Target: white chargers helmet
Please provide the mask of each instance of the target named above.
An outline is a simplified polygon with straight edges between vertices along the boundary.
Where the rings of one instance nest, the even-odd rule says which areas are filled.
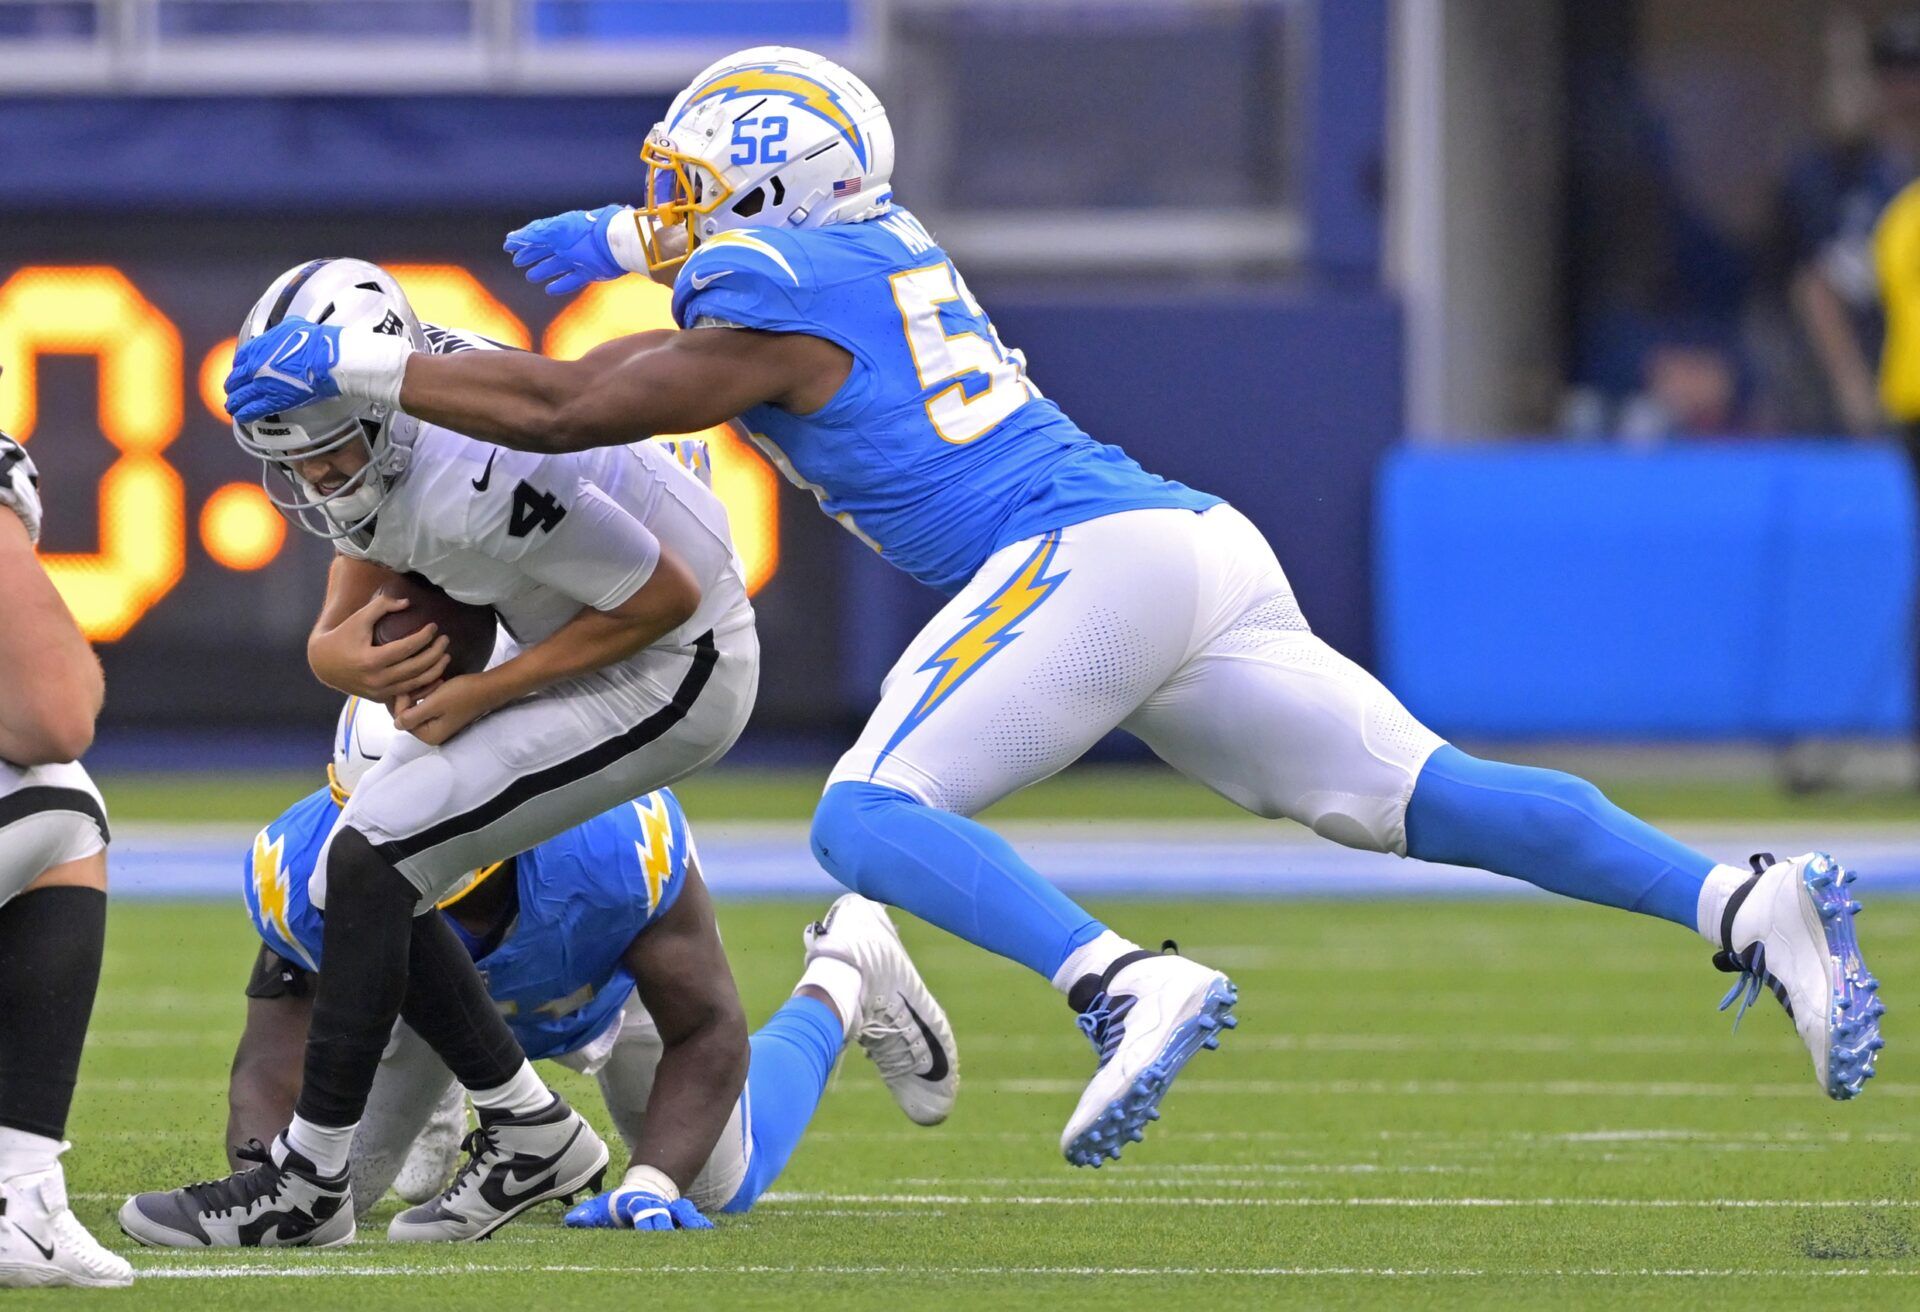
[[[336,722],[332,759],[328,767],[328,781],[335,802],[343,806],[364,775],[389,752],[397,731],[391,713],[379,702],[356,696],[347,699]]]
[[[894,138],[884,107],[863,80],[824,56],[793,47],[761,46],[737,52],[708,67],[676,98],[641,150],[648,172],[645,222],[640,225],[649,270],[657,273],[680,264],[701,241],[728,230],[748,226],[808,228],[873,218],[890,208]],[[668,233],[685,232],[684,246]]]
[[[262,481],[271,502],[304,530],[331,541],[346,538],[370,526],[404,464],[418,423],[397,410],[339,396],[246,424],[233,424],[234,437],[243,450],[263,461]],[[291,316],[330,326],[360,326],[406,339],[418,351],[429,347],[418,318],[396,280],[381,267],[362,260],[338,258],[308,261],[281,274],[248,313],[237,340],[240,345]],[[335,491],[325,493],[301,479],[292,466],[293,460],[332,453],[356,441],[365,445],[368,458],[364,467]]]

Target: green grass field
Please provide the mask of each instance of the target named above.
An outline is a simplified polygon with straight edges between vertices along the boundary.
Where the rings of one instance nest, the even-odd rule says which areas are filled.
[[[1920,821],[1920,792],[1905,790],[1790,795],[1766,780],[1695,778],[1682,776],[1626,775],[1594,779],[1613,800],[1633,813],[1657,820],[1888,821]],[[1010,797],[984,813],[988,819],[1190,819],[1251,824],[1263,823],[1197,784],[1160,767],[1078,766]],[[324,782],[322,768],[307,772],[106,774],[99,778],[111,815],[122,821],[228,821],[257,825]],[[676,791],[692,814],[702,819],[803,821],[810,816],[824,783],[825,769],[719,768],[676,785]]]
[[[1920,996],[1920,902],[1871,902],[1861,928],[1890,1003],[1886,1071],[1856,1104],[1831,1104],[1815,1089],[1804,1053],[1770,1000],[1730,1036],[1704,946],[1673,928],[1582,907],[1533,903],[1109,903],[1096,908],[1139,939],[1177,938],[1188,953],[1229,969],[1242,987],[1241,1028],[1187,1070],[1149,1141],[1098,1174],[1064,1165],[1056,1135],[1092,1062],[1063,1005],[1037,980],[914,922],[907,939],[956,1023],[964,1071],[959,1109],[946,1126],[924,1131],[900,1117],[864,1059],[851,1054],[776,1193],[752,1213],[705,1234],[572,1234],[548,1206],[474,1248],[390,1247],[381,1222],[335,1253],[133,1254],[144,1277],[132,1295],[52,1293],[20,1299],[136,1298],[142,1307],[791,1307],[806,1308],[1190,1306],[1674,1307],[1893,1306],[1920,1291],[1916,1085],[1907,1075],[1903,1000]],[[73,1125],[69,1175],[83,1221],[124,1248],[111,1216],[125,1193],[221,1173],[224,1080],[251,948],[238,906],[123,903],[112,912],[109,960]],[[767,1015],[799,972],[799,930],[813,904],[723,904],[723,929],[752,1015]],[[582,1108],[599,1110],[584,1081],[552,1071]]]

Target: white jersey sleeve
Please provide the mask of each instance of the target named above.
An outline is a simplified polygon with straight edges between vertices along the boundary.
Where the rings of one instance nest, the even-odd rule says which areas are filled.
[[[36,468],[23,447],[4,432],[0,432],[0,504],[14,512],[24,523],[29,539],[36,544],[39,540],[42,520],[42,508],[38,493],[38,477]]]
[[[470,548],[495,559],[513,563],[531,579],[584,605],[606,611],[626,601],[652,576],[660,555],[660,542],[648,526],[561,459],[499,449],[486,488],[470,500],[464,537]]]

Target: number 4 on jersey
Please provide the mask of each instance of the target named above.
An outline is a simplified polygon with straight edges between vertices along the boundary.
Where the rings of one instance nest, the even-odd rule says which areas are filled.
[[[567,510],[552,494],[536,490],[525,480],[518,484],[513,495],[508,533],[511,538],[524,538],[536,530],[550,531],[561,522]]]

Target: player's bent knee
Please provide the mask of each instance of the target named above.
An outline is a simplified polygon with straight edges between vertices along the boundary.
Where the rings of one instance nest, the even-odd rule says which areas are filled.
[[[420,892],[394,865],[379,853],[371,841],[357,829],[347,826],[335,833],[328,846],[325,867],[328,900],[337,904],[343,899],[401,901],[410,906],[419,900]]]
[[[108,889],[106,854],[103,850],[85,857],[51,866],[30,882],[23,891],[30,892],[56,887],[78,887],[95,889],[105,894]]]
[[[873,835],[872,824],[893,807],[921,805],[898,790],[861,782],[842,782],[827,788],[815,810],[810,835],[811,846],[820,865],[850,890],[875,897],[876,880],[883,872],[885,863]]]

